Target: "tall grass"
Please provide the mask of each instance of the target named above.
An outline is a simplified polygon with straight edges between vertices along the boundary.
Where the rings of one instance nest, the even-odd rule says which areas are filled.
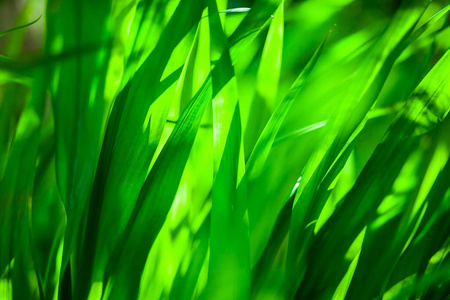
[[[290,1],[274,0],[238,1],[214,0],[116,0],[90,1],[29,0],[0,2],[5,17],[0,38],[0,299],[446,299],[450,294],[450,119],[450,69],[448,1],[395,1],[329,0]]]

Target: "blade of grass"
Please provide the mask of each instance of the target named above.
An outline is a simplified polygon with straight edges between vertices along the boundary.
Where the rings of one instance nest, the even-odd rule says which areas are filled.
[[[13,31],[25,28],[30,26],[34,24],[40,20],[42,16],[41,14],[38,18],[26,24],[19,26],[17,26],[8,30],[7,30],[0,32],[0,37],[4,36],[4,35]]]
[[[220,166],[214,182],[211,217],[211,240],[210,245],[211,251],[208,276],[207,297],[218,299],[244,299],[249,297],[250,291],[250,273],[249,242],[247,226],[244,221],[244,214],[246,210],[245,203],[236,188],[238,180],[238,170],[240,147],[240,117],[239,106],[236,106]]]
[[[256,76],[256,83],[255,95],[251,102],[250,107],[251,112],[244,128],[246,128],[245,141],[245,148],[249,150],[253,149],[263,129],[274,110],[277,104],[277,98],[278,88],[281,70],[281,65],[283,46],[284,22],[284,2],[281,2],[271,21],[264,45],[263,51]]]

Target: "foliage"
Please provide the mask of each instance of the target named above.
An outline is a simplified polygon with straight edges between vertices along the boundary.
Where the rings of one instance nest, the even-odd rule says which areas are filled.
[[[90,1],[33,0],[26,2],[16,1],[18,15],[10,14],[8,27],[0,33],[0,299],[443,299],[450,294],[450,136],[450,52],[449,5],[443,1],[408,0],[401,1],[325,0],[294,1],[274,0],[239,1],[211,0],[118,0]],[[12,9],[9,1],[3,1],[1,9]]]

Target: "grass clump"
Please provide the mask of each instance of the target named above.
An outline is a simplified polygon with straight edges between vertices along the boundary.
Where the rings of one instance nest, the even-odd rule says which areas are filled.
[[[363,1],[359,0],[299,1],[258,0],[254,1],[192,0],[154,1],[78,1],[1,1],[1,9],[10,12],[0,36],[0,299],[444,299],[450,295],[450,205],[449,122],[450,100],[449,7],[445,1]]]

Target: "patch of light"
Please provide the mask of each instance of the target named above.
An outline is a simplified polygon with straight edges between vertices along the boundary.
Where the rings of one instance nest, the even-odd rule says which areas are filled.
[[[302,181],[302,176],[300,176],[297,181],[292,190],[289,197],[292,197],[294,195],[298,188],[300,184],[301,179]]]

